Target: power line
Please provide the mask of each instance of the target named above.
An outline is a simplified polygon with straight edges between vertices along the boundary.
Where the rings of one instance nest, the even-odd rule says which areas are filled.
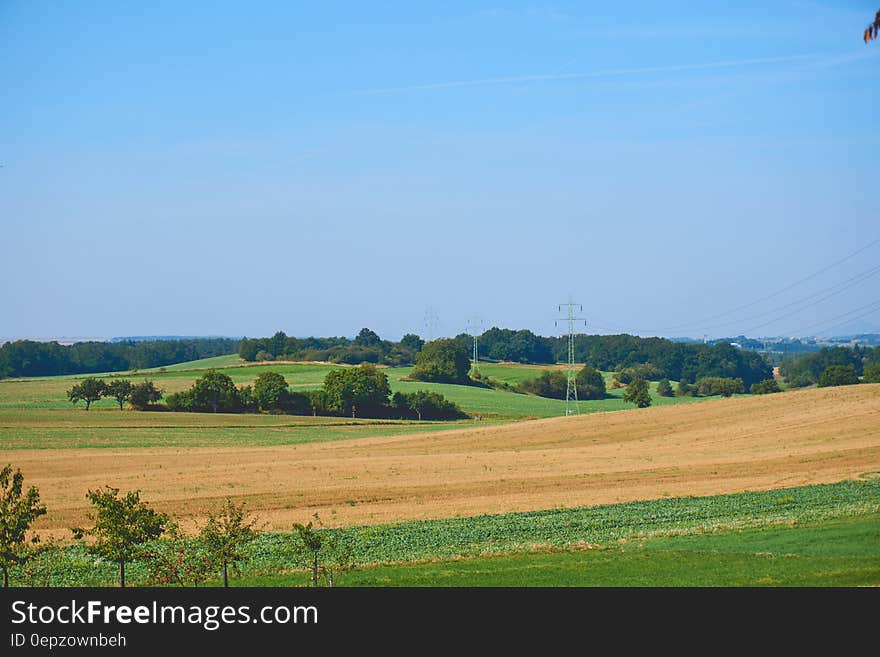
[[[824,332],[852,322],[862,318],[880,310],[880,299],[843,314],[821,321],[800,329],[797,333],[801,335],[807,332],[818,326],[822,326],[826,324],[830,321],[834,322],[842,318],[859,312],[868,308],[872,308],[864,313],[855,317],[845,320],[844,322],[827,327],[816,332],[819,333]]]
[[[866,280],[880,271],[880,266],[878,266],[866,274],[857,276],[858,280],[837,290],[825,295],[802,307],[758,325],[745,332],[750,333],[754,331],[806,310],[838,295],[840,292]],[[835,288],[840,286],[831,286]]]
[[[707,322],[723,317],[754,306],[778,296],[805,282],[809,281],[826,272],[848,261],[879,243],[880,237],[872,241],[847,255],[806,276],[799,279],[776,291],[751,302],[705,318],[673,326],[654,328],[628,329],[637,332],[655,332],[672,331],[687,328],[698,328],[703,329],[707,327]],[[625,330],[618,327],[617,329],[604,327],[608,330]],[[728,322],[719,326],[729,325],[737,322]]]

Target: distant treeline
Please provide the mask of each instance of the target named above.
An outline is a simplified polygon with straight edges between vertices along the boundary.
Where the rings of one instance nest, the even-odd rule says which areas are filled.
[[[830,367],[841,367],[851,369],[854,376],[861,377],[865,375],[868,382],[873,382],[875,369],[880,362],[880,347],[855,347],[842,347],[824,348],[817,352],[784,360],[780,366],[780,374],[785,377],[787,383],[793,387],[803,387],[819,383],[821,375]]]
[[[41,342],[26,340],[5,343],[0,348],[0,377],[45,376],[120,371],[164,366],[187,361],[233,353],[238,345],[238,340],[227,338],[195,338],[197,339],[117,342],[84,342],[71,345],[61,345],[56,342]]]
[[[239,356],[246,361],[289,360],[328,362],[350,364],[368,363],[395,366],[412,365],[415,361],[415,356],[422,348],[424,341],[415,334],[406,334],[400,342],[384,341],[372,330],[364,327],[354,339],[342,337],[332,337],[320,338],[316,337],[300,338],[291,337],[280,331],[271,337],[254,339],[244,338],[240,341],[238,348]]]
[[[575,359],[600,370],[616,371],[649,362],[661,371],[661,376],[674,380],[692,383],[704,377],[740,378],[746,387],[772,377],[772,369],[758,353],[734,347],[727,343],[710,345],[676,342],[663,338],[643,338],[626,334],[616,335],[578,335],[575,341]],[[248,361],[281,359],[326,361],[353,364],[366,362],[389,365],[408,365],[413,363],[424,342],[418,335],[408,334],[399,342],[384,341],[372,330],[364,328],[353,341],[342,337],[322,338],[293,338],[280,331],[269,338],[243,339],[239,346],[239,356]],[[567,360],[567,338],[539,336],[528,330],[515,330],[493,327],[479,336],[479,357],[495,361],[508,361],[532,364],[551,364]],[[473,337],[461,334],[453,338],[470,352]]]

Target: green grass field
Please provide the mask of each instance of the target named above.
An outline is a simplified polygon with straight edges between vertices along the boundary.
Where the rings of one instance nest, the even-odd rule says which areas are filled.
[[[101,399],[87,413],[82,403],[75,406],[66,400],[66,392],[79,375],[26,379],[0,380],[0,449],[112,447],[195,447],[251,445],[282,445],[469,427],[475,425],[473,420],[447,422],[387,421],[286,415],[278,416],[258,414],[220,414],[120,411],[113,399]],[[564,401],[473,386],[426,383],[405,380],[413,368],[383,368],[393,391],[429,390],[438,392],[456,403],[470,416],[481,416],[480,425],[564,415]],[[259,373],[269,371],[282,373],[294,391],[319,388],[328,372],[342,366],[308,363],[240,364],[235,354],[201,360],[146,372],[115,374],[132,380],[151,379],[167,394],[188,388],[196,378],[212,367],[230,376],[237,385],[252,384]],[[527,365],[481,363],[480,370],[495,379],[513,384],[538,375],[545,368]],[[631,409],[635,407],[622,401],[623,389],[615,389],[603,400],[579,402],[580,413]],[[696,398],[664,398],[652,393],[654,404],[661,405],[697,402]]]
[[[768,491],[704,497],[674,498],[622,504],[326,530],[348,548],[355,570],[337,577],[337,584],[356,586],[750,586],[762,585],[809,586],[880,585],[880,478]],[[253,545],[250,558],[233,584],[241,586],[305,586],[308,559],[291,534],[262,534]],[[95,560],[78,547],[69,547],[41,568],[45,584],[56,586],[113,585],[116,565]],[[144,566],[134,562],[128,571],[131,583],[145,584]],[[16,570],[13,581],[26,577]]]
[[[565,401],[471,386],[405,381],[413,369],[409,367],[384,369],[393,392],[412,392],[416,390],[429,390],[438,392],[459,405],[466,413],[487,419],[514,420],[564,415]],[[237,362],[237,357],[231,355],[178,364],[164,369],[113,375],[138,380],[147,378],[153,381],[166,393],[178,392],[189,387],[196,378],[212,367],[230,376],[237,385],[252,384],[260,372],[271,371],[284,375],[292,390],[319,389],[328,371],[342,366],[326,364],[275,363],[258,365],[245,365]],[[66,398],[66,392],[75,380],[84,376],[62,376],[28,379],[0,380],[0,409],[53,409],[84,412],[83,403],[74,408]],[[512,384],[537,376],[545,368],[527,365],[480,363],[480,371],[497,380]],[[580,413],[620,410],[634,407],[622,401],[623,389],[609,389],[606,399],[579,402]],[[651,384],[653,405],[691,403],[701,400],[691,397],[660,397],[656,395],[656,384]],[[103,399],[92,404],[92,410],[119,410],[113,399]],[[606,372],[606,382],[610,383],[611,374]]]

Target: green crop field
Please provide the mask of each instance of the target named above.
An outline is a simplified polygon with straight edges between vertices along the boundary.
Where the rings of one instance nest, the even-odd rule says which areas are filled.
[[[880,585],[880,479],[870,479],[769,491],[705,497],[674,498],[612,505],[325,530],[348,548],[355,570],[337,579],[337,584],[381,586],[586,586],[873,585]],[[307,560],[292,534],[262,534],[253,544],[249,561],[243,565],[237,585],[305,585]],[[116,565],[95,560],[76,546],[64,549],[38,571],[49,585],[112,585]],[[134,563],[129,576],[133,583],[145,583],[144,566]],[[14,581],[28,576],[20,571],[14,571]]]
[[[688,535],[684,537],[660,537],[577,550],[553,550],[463,558],[422,563],[373,566],[355,570],[336,580],[344,586],[506,586],[810,586],[880,586],[880,514],[794,525],[774,525],[753,529]],[[299,572],[279,575],[245,577],[238,586],[304,586],[308,584],[307,573]]]

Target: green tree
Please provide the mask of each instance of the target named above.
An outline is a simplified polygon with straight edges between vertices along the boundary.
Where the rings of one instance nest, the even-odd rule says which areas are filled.
[[[391,392],[387,377],[384,373],[371,364],[363,364],[359,366],[329,371],[325,377],[323,387],[327,408],[331,413],[355,416],[359,407],[362,412],[381,407],[386,406]]]
[[[105,390],[106,396],[115,398],[121,410],[122,410],[125,402],[130,398],[133,387],[132,383],[126,379],[114,379],[107,384]]]
[[[140,500],[139,491],[129,491],[123,497],[119,496],[120,489],[109,487],[105,489],[90,490],[86,496],[96,510],[95,514],[88,517],[95,523],[91,529],[72,528],[74,538],[80,540],[87,536],[95,537],[95,541],[86,548],[89,553],[118,563],[120,588],[125,586],[125,564],[142,556],[142,546],[149,541],[162,535],[169,520],[166,514],[156,512]]]
[[[672,397],[674,393],[671,384],[667,378],[663,378],[658,382],[657,389],[657,395],[663,397]]]
[[[864,383],[880,383],[880,363],[876,363],[865,366],[864,371]]]
[[[275,372],[262,372],[256,378],[253,389],[253,396],[260,410],[270,411],[283,409],[287,406],[289,395],[288,384],[284,376]]]
[[[307,554],[311,573],[312,586],[319,587],[319,575],[324,574],[328,586],[332,588],[334,572],[346,571],[353,568],[352,552],[349,545],[341,541],[338,536],[321,528],[322,523],[317,513],[314,513],[314,524],[311,520],[305,525],[297,523],[292,526],[297,537],[298,548]]]
[[[85,401],[87,412],[90,408],[91,403],[100,399],[105,395],[106,389],[106,384],[103,380],[92,377],[87,377],[67,391],[67,397],[74,405],[80,400]]]
[[[690,384],[683,380],[678,382],[676,390],[676,396],[693,396],[694,392],[694,387]]]
[[[739,378],[719,377],[703,377],[696,382],[696,388],[698,396],[708,396],[721,395],[725,397],[730,397],[734,394],[743,394],[745,390],[743,381]]]
[[[819,387],[825,387],[858,384],[859,380],[854,367],[850,365],[833,365],[826,368],[819,377],[818,383]]]
[[[394,392],[391,405],[403,410],[409,410],[415,412],[419,420],[425,419],[434,420],[454,419],[467,417],[456,404],[446,399],[442,394],[421,390],[410,393]]]
[[[0,471],[0,564],[2,568],[4,589],[9,586],[8,570],[11,566],[25,562],[28,556],[28,543],[26,535],[32,523],[39,517],[46,513],[46,508],[40,502],[38,489],[32,485],[25,493],[23,483],[23,476],[19,468],[14,473],[11,465],[6,465]],[[30,542],[35,545],[39,540],[35,535]]]
[[[354,346],[367,347],[380,347],[382,343],[380,336],[369,328],[362,328],[353,341]]]
[[[781,389],[778,383],[775,379],[766,379],[766,380],[755,383],[750,386],[750,394],[769,394],[781,392]]]
[[[606,394],[606,388],[603,376],[598,370],[586,364],[576,375],[576,384],[578,400],[594,400],[603,399]]]
[[[416,357],[416,364],[410,375],[412,379],[429,382],[457,383],[461,384],[470,382],[468,375],[471,365],[469,351],[462,341],[450,339],[439,339],[426,343]]]
[[[148,543],[142,555],[146,562],[148,583],[152,585],[163,585],[176,584],[180,586],[198,586],[206,581],[215,568],[214,560],[203,541],[186,536],[175,522],[169,520],[163,538]]]
[[[274,334],[270,340],[269,349],[270,354],[276,358],[277,358],[283,355],[286,349],[287,337],[283,331],[279,331]]]
[[[229,376],[216,370],[210,370],[196,380],[192,387],[194,410],[203,411],[210,409],[214,413],[221,411],[226,412],[232,412],[238,410],[240,402],[238,390]]]
[[[415,334],[408,333],[403,336],[400,342],[401,345],[415,352],[419,352],[425,343],[425,341]]]
[[[247,558],[246,547],[258,536],[255,528],[256,520],[252,519],[246,519],[243,505],[236,505],[228,497],[221,509],[216,513],[210,513],[207,522],[200,534],[200,538],[207,548],[215,564],[222,567],[223,586],[228,588],[228,569],[230,565],[235,571],[239,562]]]
[[[130,403],[139,410],[143,410],[156,403],[162,398],[163,392],[150,380],[146,380],[133,386],[129,398]]]
[[[648,383],[642,379],[635,379],[628,385],[623,397],[623,401],[633,403],[639,408],[649,407],[652,402],[649,392]]]
[[[518,387],[520,391],[533,394],[544,397],[558,399],[565,399],[567,390],[568,381],[566,373],[560,370],[544,371],[541,372],[538,376],[532,379],[521,382]]]

